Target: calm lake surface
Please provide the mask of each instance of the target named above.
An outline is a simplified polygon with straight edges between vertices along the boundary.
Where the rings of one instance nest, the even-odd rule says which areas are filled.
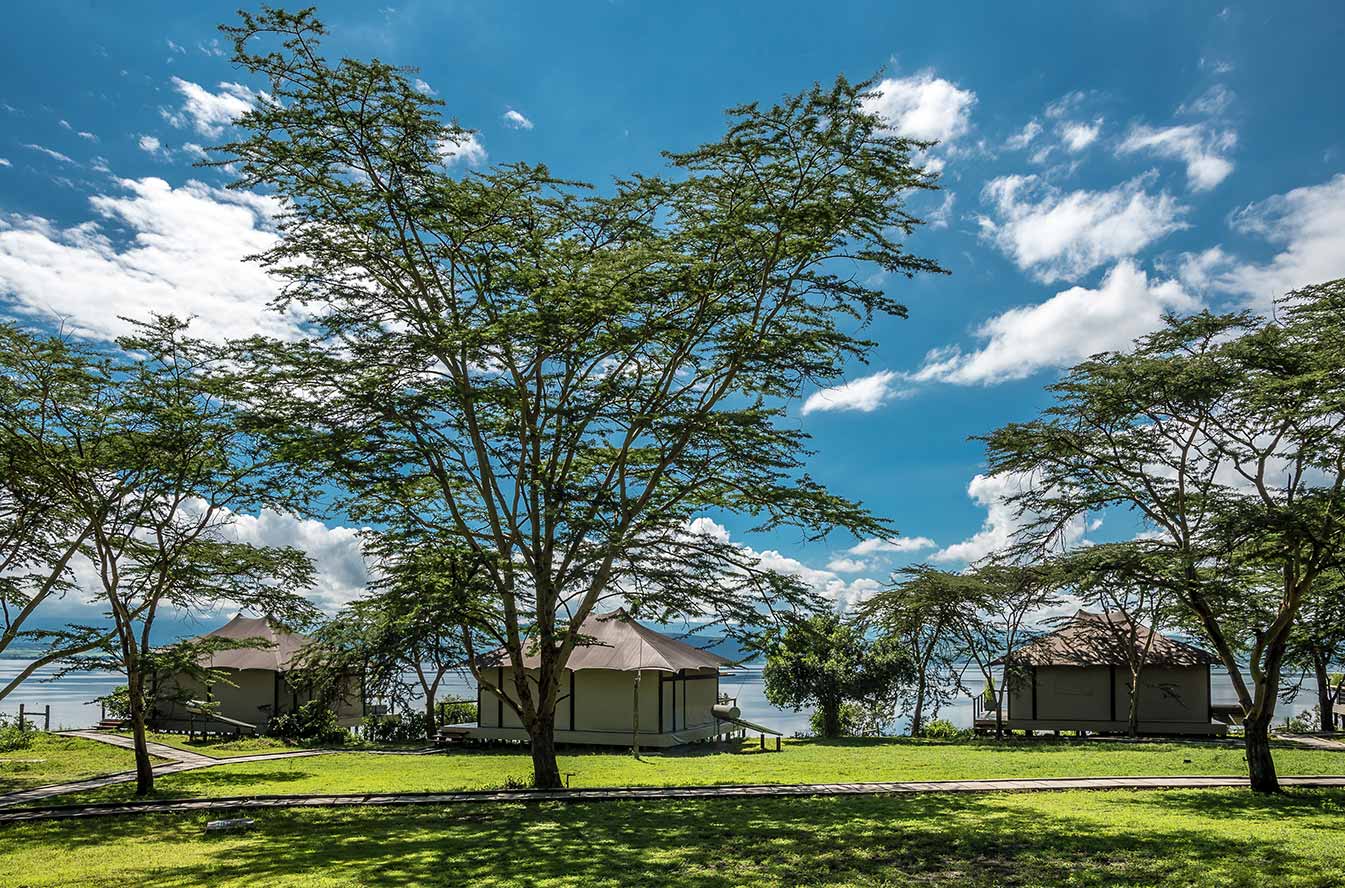
[[[0,714],[14,716],[20,704],[40,719],[44,706],[50,705],[52,728],[79,728],[93,726],[100,719],[100,707],[93,700],[125,682],[121,676],[102,672],[71,673],[51,681],[54,670],[46,669],[30,678],[0,704]],[[745,719],[779,730],[787,736],[808,730],[809,715],[807,711],[797,713],[772,706],[765,698],[760,669],[747,667],[726,673],[721,680],[721,692],[735,697]],[[1292,700],[1277,706],[1277,723],[1316,706],[1316,684],[1309,677]],[[971,697],[966,697],[941,710],[939,715],[962,727],[970,727],[972,719]],[[1217,669],[1211,677],[1215,704],[1235,704],[1236,695],[1226,673]],[[445,682],[442,697],[476,698],[476,683],[468,676]],[[0,658],[0,685],[6,683],[26,665],[25,661]],[[963,681],[972,692],[983,690],[983,681],[968,674]],[[900,719],[896,722],[899,733],[907,728],[908,723]]]

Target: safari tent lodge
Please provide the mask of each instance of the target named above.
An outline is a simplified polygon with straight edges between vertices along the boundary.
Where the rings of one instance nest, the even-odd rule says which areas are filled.
[[[284,628],[269,617],[246,618],[239,614],[221,627],[197,639],[218,638],[236,642],[259,639],[258,645],[217,650],[198,665],[221,671],[226,679],[206,686],[194,675],[184,672],[158,677],[155,689],[155,708],[151,721],[160,731],[224,731],[231,730],[263,732],[272,716],[295,710],[313,696],[290,676],[310,639]],[[348,727],[357,724],[364,713],[364,702],[357,678],[352,675],[350,685],[334,704],[339,724]]]
[[[1138,729],[1140,734],[1217,736],[1226,733],[1227,708],[1213,705],[1210,670],[1213,659],[1207,652],[1128,621],[1118,613],[1095,614],[1080,609],[1062,628],[1034,639],[995,663],[1004,667],[1006,678],[1006,710],[1002,723],[1006,729],[1033,731],[1076,731],[1117,735],[1128,732],[1131,692],[1130,656],[1143,663],[1138,679]],[[993,706],[978,698],[974,724],[978,731],[994,730],[996,721]],[[1128,654],[1125,647],[1133,642],[1135,650]]]
[[[636,706],[638,701],[639,745],[654,748],[671,747],[707,739],[743,727],[775,733],[737,720],[737,708],[720,700],[720,668],[731,661],[643,626],[622,609],[590,616],[579,629],[586,643],[576,646],[569,659],[557,705],[555,738],[557,743],[628,746],[634,743]],[[528,740],[519,717],[501,697],[483,687],[478,690],[478,723],[463,727],[466,740]],[[517,699],[512,668],[500,653],[501,663],[486,667],[488,679],[512,699]],[[525,659],[525,669],[535,670],[540,660],[535,654]]]

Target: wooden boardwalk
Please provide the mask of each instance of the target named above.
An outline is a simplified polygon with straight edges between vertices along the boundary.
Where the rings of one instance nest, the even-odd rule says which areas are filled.
[[[1172,776],[1164,777],[1120,777],[1064,778],[817,784],[770,784],[670,787],[623,787],[562,790],[519,790],[416,793],[249,796],[0,809],[0,823],[29,821],[156,814],[217,812],[258,809],[358,806],[460,805],[528,803],[575,803],[609,801],[653,801],[870,795],[1062,791],[1071,790],[1159,790],[1246,787],[1246,777]],[[1281,778],[1281,784],[1288,787],[1345,788],[1345,776],[1298,776]]]

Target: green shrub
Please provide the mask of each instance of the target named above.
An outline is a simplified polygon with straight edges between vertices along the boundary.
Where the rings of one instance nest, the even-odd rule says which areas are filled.
[[[1319,730],[1320,722],[1320,716],[1317,706],[1312,709],[1300,713],[1290,718],[1286,716],[1285,731],[1289,733],[1311,733]]]
[[[924,724],[921,736],[929,739],[942,740],[959,740],[966,739],[972,736],[972,730],[958,728],[951,722],[945,719],[934,719]]]
[[[467,723],[475,723],[478,717],[476,700],[446,700],[438,703],[436,709],[436,718],[439,725]]]
[[[368,716],[361,720],[363,739],[377,743],[392,743],[397,744],[422,742],[427,739],[428,733],[425,715],[422,711],[378,716]]]
[[[0,715],[0,752],[10,752],[25,749],[31,746],[36,729],[30,722],[21,722],[16,719],[12,720]]]
[[[343,745],[350,735],[340,725],[333,710],[323,700],[313,700],[301,705],[297,710],[273,716],[268,723],[266,733],[289,742],[319,745]]]

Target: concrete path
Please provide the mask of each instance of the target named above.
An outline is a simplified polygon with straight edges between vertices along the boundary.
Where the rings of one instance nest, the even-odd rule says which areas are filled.
[[[166,760],[166,763],[152,765],[156,777],[192,770],[228,764],[307,757],[330,754],[335,750],[308,750],[227,757],[213,757],[150,741],[146,746],[151,755]],[[134,781],[136,777],[135,770],[130,770],[78,781],[35,787],[0,795],[0,808],[81,792]],[[92,731],[77,730],[60,732],[64,736],[69,736],[129,749],[135,748],[131,737]]]
[[[1294,743],[1305,747],[1332,751],[1345,752],[1345,742],[1333,737],[1313,734],[1276,734],[1273,738]]]
[[[432,793],[354,794],[230,797],[60,806],[0,811],[0,823],[145,814],[217,812],[243,809],[356,806],[462,805],[489,803],[508,803],[684,800],[952,793],[1027,792],[1078,790],[1157,790],[1246,787],[1246,777],[1171,777],[1048,778],[1031,780],[986,780],[864,783],[601,788],[565,790],[472,791]],[[1345,787],[1345,776],[1281,777],[1281,784],[1287,787]]]

